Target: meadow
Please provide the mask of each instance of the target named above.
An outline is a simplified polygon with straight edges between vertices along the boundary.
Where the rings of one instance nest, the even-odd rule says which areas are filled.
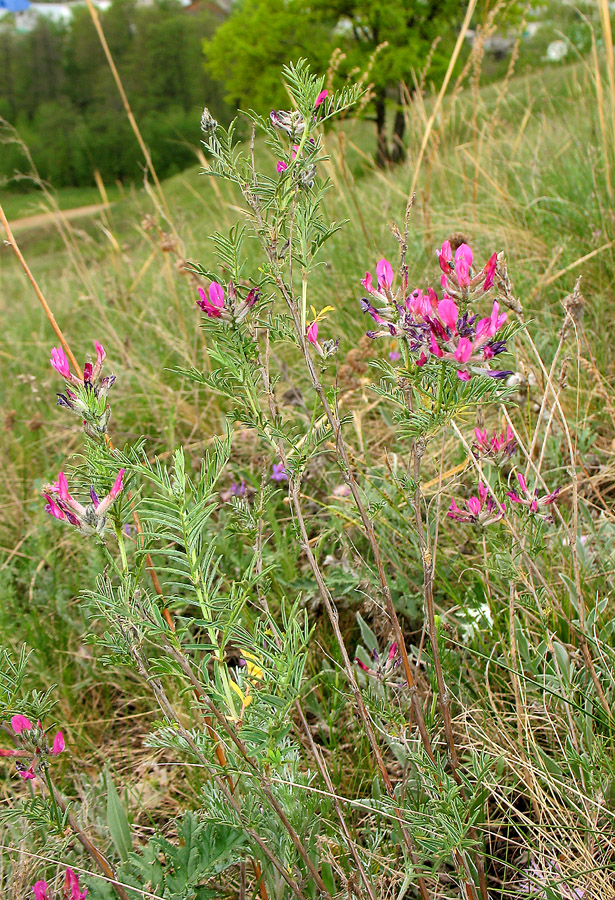
[[[615,229],[613,218],[615,90],[612,67],[589,60],[480,87],[480,58],[473,58],[432,119],[437,98],[426,88],[408,104],[408,160],[383,170],[372,164],[375,145],[370,124],[349,114],[324,132],[320,175],[331,180],[321,208],[327,221],[346,222],[328,241],[310,280],[309,304],[334,307],[319,328],[340,345],[323,378],[335,395],[348,451],[382,552],[392,598],[416,672],[418,702],[439,753],[436,764],[422,757],[406,720],[410,702],[361,674],[378,646],[381,657],[393,643],[390,617],[379,595],[370,540],[333,461],[336,441],[324,434],[322,451],[308,460],[300,491],[310,536],[299,539],[286,484],[269,483],[273,457],[261,433],[214,382],[188,373],[217,371],[216,333],[204,325],[196,290],[215,269],[212,236],[246,220],[237,187],[208,174],[210,154],[156,187],[110,192],[106,209],[95,216],[15,231],[15,238],[80,363],[99,340],[115,376],[111,430],[114,447],[129,448],[143,438],[147,458],[170,466],[175,448],[183,446],[186,470],[196,479],[205,453],[216,454],[229,417],[234,421],[229,457],[217,485],[215,518],[206,531],[228,593],[243,584],[255,540],[266,583],[268,627],[282,629],[296,606],[309,630],[299,695],[308,730],[297,740],[296,783],[305,775],[306,800],[279,793],[310,852],[293,856],[279,836],[269,836],[308,896],[418,897],[420,872],[429,896],[475,898],[484,881],[490,897],[615,897],[613,718],[615,642],[612,625],[615,518],[615,375],[613,362]],[[178,889],[138,878],[127,862],[159,832],[179,847],[187,838],[176,817],[215,810],[216,822],[235,827],[213,793],[203,794],[201,769],[164,732],[170,718],[152,702],[149,676],[118,665],[93,584],[111,565],[102,546],[49,519],[40,490],[68,462],[78,474],[88,463],[80,423],[54,406],[60,380],[48,361],[56,337],[10,247],[0,249],[0,306],[2,313],[2,501],[0,507],[0,642],[16,661],[23,645],[31,652],[20,681],[21,693],[53,691],[53,722],[61,723],[69,751],[58,763],[57,781],[81,826],[125,873],[127,896],[252,896],[258,889],[254,844],[214,875]],[[424,616],[423,554],[412,507],[411,444],[386,396],[371,389],[398,344],[365,338],[361,280],[382,256],[396,265],[399,246],[390,226],[402,228],[413,189],[406,254],[411,286],[438,282],[437,251],[445,240],[470,244],[477,261],[503,250],[523,326],[512,346],[515,391],[500,402],[460,406],[424,449],[421,481],[431,539],[436,637]],[[510,427],[537,482],[560,490],[554,524],[534,521],[494,537],[445,516],[447,507],[477,477],[470,447],[476,426],[500,433]],[[66,829],[53,836],[41,819],[13,815],[25,787],[7,766],[1,773],[3,897],[25,897],[39,871],[69,862],[84,874],[90,897],[113,897]],[[350,653],[364,662],[356,671],[372,719],[382,732],[386,767],[397,789],[387,800],[369,741],[359,727],[334,630],[306,557],[306,544],[318,558]],[[278,374],[274,390],[286,421],[311,436],[317,414],[305,368],[285,343],[271,350]],[[453,778],[431,637],[438,645],[457,751],[466,768],[461,788]],[[168,692],[188,735],[198,733],[198,706],[173,671]],[[1,709],[23,710],[12,691],[8,655],[0,673]],[[100,202],[95,193],[57,193],[41,200],[64,207]],[[31,196],[2,194],[9,220],[33,212]],[[255,145],[256,167],[275,176],[276,154],[260,138]],[[323,795],[341,798],[345,825],[316,832],[315,819],[337,823],[337,804],[325,809]],[[247,271],[263,270],[257,240],[244,241]],[[258,601],[249,599],[241,627],[259,635]],[[290,889],[264,858],[269,895]],[[183,622],[187,600],[180,590],[171,609]],[[268,744],[267,779],[282,771]],[[230,500],[229,490],[243,482],[249,500]],[[289,706],[285,720],[300,733],[300,713]],[[421,784],[429,778],[446,789],[433,796]],[[411,830],[417,858],[403,844],[404,827]],[[172,851],[159,845],[147,865]],[[200,620],[188,629],[191,639],[205,627]],[[257,538],[244,521],[251,509]]]

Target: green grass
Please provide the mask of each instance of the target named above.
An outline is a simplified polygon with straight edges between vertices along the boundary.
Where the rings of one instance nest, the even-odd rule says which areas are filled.
[[[502,97],[497,83],[479,93],[476,107],[470,90],[446,101],[426,156],[410,224],[408,260],[412,284],[437,283],[435,250],[453,230],[468,236],[478,261],[502,248],[533,337],[548,366],[563,319],[562,302],[580,274],[586,302],[579,345],[566,344],[567,378],[562,380],[561,400],[580,446],[580,463],[592,477],[582,482],[581,528],[592,537],[582,565],[589,598],[613,595],[607,579],[612,560],[613,443],[615,437],[612,336],[615,320],[614,255],[615,226],[605,184],[605,163],[590,71],[581,65],[510,81]],[[215,394],[168,370],[175,366],[207,368],[208,350],[195,305],[196,284],[180,263],[186,260],[213,266],[211,232],[225,231],[240,218],[236,193],[193,167],[162,185],[179,241],[169,242],[170,226],[144,190],[115,195],[105,214],[70,223],[63,235],[52,228],[25,230],[18,235],[20,245],[79,360],[101,339],[118,380],[113,389],[111,432],[117,447],[145,435],[149,455],[166,459],[181,441],[194,468],[223,425],[227,408]],[[83,638],[91,624],[78,593],[100,567],[100,560],[83,554],[77,541],[43,513],[39,490],[81,446],[80,424],[54,407],[58,379],[47,362],[56,340],[21,270],[6,247],[0,249],[0,306],[4,327],[0,350],[3,477],[0,520],[1,641],[15,648],[24,640],[33,647],[32,678],[38,688],[58,683],[59,718],[72,717],[71,745],[102,767],[105,756],[128,770],[124,750],[138,756],[149,709],[143,686],[127,678],[112,684]],[[328,217],[349,221],[330,243],[313,286],[313,305],[336,307],[322,329],[326,337],[338,338],[343,411],[352,416],[347,435],[374,502],[374,525],[385,546],[397,604],[415,644],[421,642],[422,614],[418,576],[407,561],[417,557],[403,505],[392,492],[378,513],[378,490],[388,491],[387,468],[406,451],[394,436],[390,413],[365,387],[367,353],[385,357],[389,346],[383,342],[355,351],[366,326],[358,307],[360,280],[382,254],[394,260],[397,246],[388,226],[402,223],[426,115],[418,102],[410,112],[409,160],[396,168],[380,172],[368,161],[374,145],[370,124],[349,122],[325,138],[330,161],[322,166],[332,182],[325,204]],[[486,752],[506,746],[512,770],[509,785],[524,813],[542,795],[546,822],[565,844],[565,822],[580,860],[585,844],[562,798],[539,794],[530,772],[546,750],[559,759],[556,739],[543,723],[542,693],[526,682],[527,713],[539,750],[518,737],[509,669],[507,574],[497,546],[479,547],[444,518],[437,601],[445,627],[446,673],[468,702],[459,713],[459,729],[467,743]],[[274,597],[304,595],[315,604],[316,594],[295,541],[288,511],[280,502],[269,524]],[[545,634],[569,640],[566,624],[550,609],[539,622],[532,598],[523,596],[528,608],[518,609],[521,648],[526,634],[529,648],[519,664],[534,682],[544,676],[535,652]],[[515,367],[529,377],[529,393],[514,409],[515,421],[529,446],[542,396],[543,375],[525,340],[519,339]],[[486,587],[478,574],[485,552],[495,562],[493,620],[468,647],[459,647],[466,609],[486,603]],[[355,616],[359,604],[351,555],[331,574],[351,647],[359,640]],[[251,436],[239,429],[232,459],[232,475],[258,485],[264,461]],[[353,747],[333,737],[335,778],[358,797],[373,773],[353,771]],[[544,566],[574,615],[563,575],[570,558],[559,537],[545,536]],[[545,448],[547,472],[553,484],[569,482],[565,441],[557,420]],[[345,719],[334,683],[312,699],[324,735]],[[329,627],[316,612],[317,636],[311,670],[320,671],[321,654],[332,653]],[[327,508],[326,535],[332,546],[341,545],[350,523]],[[462,468],[466,453],[452,438],[444,447],[443,471]],[[93,192],[58,192],[60,208],[97,202]],[[7,195],[8,218],[27,214],[26,198]],[[276,390],[304,387],[304,375],[290,370]],[[223,546],[230,572],[241,569],[241,548]],[[431,448],[425,466],[437,483],[441,448]],[[566,734],[567,710],[561,705],[555,714],[554,733]],[[121,718],[126,703],[136,717],[134,727]],[[258,144],[257,153],[274,173],[275,163]],[[314,510],[330,502],[314,489]],[[447,482],[447,496],[459,488],[454,475]],[[601,761],[601,777],[611,778],[610,764]],[[102,802],[93,786],[94,808]]]
[[[48,200],[42,191],[19,192],[14,190],[5,189],[0,191],[0,200],[9,222],[19,218],[37,215],[47,212],[50,208]],[[97,186],[87,187],[64,187],[53,192],[55,203],[60,210],[68,210],[79,207],[102,204],[103,200]],[[113,202],[121,197],[123,192],[115,185],[105,189],[108,201]]]

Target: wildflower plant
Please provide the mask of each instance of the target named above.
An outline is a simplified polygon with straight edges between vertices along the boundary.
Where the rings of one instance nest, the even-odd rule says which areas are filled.
[[[450,518],[459,542],[476,538],[496,548],[506,534],[533,579],[542,575],[517,510],[536,516],[542,529],[557,509],[558,491],[543,493],[511,470],[522,465],[520,445],[511,428],[493,435],[477,426],[472,447],[464,436],[475,414],[505,409],[512,395],[514,339],[524,326],[512,316],[511,287],[503,255],[495,251],[477,266],[469,243],[444,241],[433,259],[435,286],[412,278],[406,260],[411,203],[402,230],[392,229],[399,244],[399,265],[382,258],[363,279],[353,309],[367,316],[369,340],[395,339],[394,350],[371,358],[371,391],[391,419],[404,465],[389,463],[388,480],[362,470],[350,448],[336,371],[343,338],[336,332],[332,297],[313,297],[312,278],[325,257],[327,243],[345,223],[327,221],[323,202],[330,185],[320,174],[325,154],[322,125],[360,101],[363,85],[332,91],[302,61],[283,70],[291,107],[264,117],[248,111],[252,137],[247,148],[238,139],[236,122],[224,129],[205,110],[201,123],[212,176],[234,184],[245,206],[245,223],[212,235],[212,257],[190,267],[201,283],[192,300],[207,344],[208,366],[174,371],[218,396],[227,414],[223,434],[207,436],[198,464],[185,446],[152,458],[145,440],[114,447],[108,393],[116,377],[101,375],[106,353],[99,343],[82,376],[71,371],[64,350],[54,348],[50,363],[65,384],[57,405],[83,419],[84,441],[78,464],[43,489],[45,509],[75,541],[96,542],[107,560],[104,570],[82,593],[92,619],[92,640],[108,667],[125,667],[146,686],[159,713],[146,744],[183,766],[193,805],[163,834],[138,841],[111,791],[110,845],[100,852],[71,808],[71,801],[49,781],[36,802],[22,803],[19,813],[37,827],[55,823],[55,838],[67,844],[75,834],[105,880],[86,877],[88,898],[156,896],[182,900],[221,894],[225,877],[262,898],[383,897],[381,859],[396,860],[404,872],[395,895],[489,900],[490,890],[486,836],[490,795],[501,774],[499,753],[481,754],[462,741],[455,719],[454,662],[442,612],[437,608],[436,535]],[[467,450],[463,488],[470,498],[452,501],[447,514],[428,500],[423,467],[427,448],[457,429]],[[11,720],[22,778],[34,781],[66,747],[61,731],[49,742],[45,728],[27,718],[34,698],[19,699],[15,690],[2,710]],[[362,642],[355,653],[339,619],[344,596],[361,591],[381,619],[378,635],[358,616]],[[400,571],[423,621],[420,647],[412,643],[403,616],[395,572]],[[329,505],[345,525],[324,529],[307,486],[323,469]],[[236,470],[233,452],[240,432],[248,432],[261,460],[258,478]],[[336,752],[349,754],[358,772],[351,797],[337,781]],[[284,404],[283,381],[289,358],[300,372],[301,401]],[[403,559],[383,539],[387,515],[407,540]],[[67,868],[64,894],[75,900],[86,894]],[[258,169],[254,147],[257,133],[271,153],[265,166]],[[37,899],[54,896],[41,879]],[[313,607],[327,619],[317,630]],[[514,573],[514,557],[497,563]]]

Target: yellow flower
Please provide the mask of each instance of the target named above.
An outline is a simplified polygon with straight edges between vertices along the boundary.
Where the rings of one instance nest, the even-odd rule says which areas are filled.
[[[253,654],[249,652],[244,652],[243,657],[246,661],[246,666],[248,677],[253,678],[256,680],[262,680],[264,677],[264,671],[259,662],[258,658]]]
[[[248,685],[245,696],[241,690],[241,689],[237,683],[231,680],[230,682],[230,686],[239,697],[240,697],[242,705],[242,710],[249,706],[253,699],[250,693],[250,686]]]
[[[318,314],[314,306],[310,306],[313,315],[313,319],[311,324],[324,320],[329,312],[333,311],[335,308],[331,306],[325,306]]]

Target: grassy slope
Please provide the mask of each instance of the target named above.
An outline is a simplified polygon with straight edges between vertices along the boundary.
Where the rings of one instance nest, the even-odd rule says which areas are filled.
[[[505,249],[516,290],[534,321],[533,334],[548,359],[563,317],[560,302],[582,272],[587,343],[608,385],[614,377],[608,329],[613,327],[613,248],[600,249],[615,237],[615,229],[605,192],[600,137],[589,76],[581,66],[510,82],[502,98],[493,86],[473,100],[469,91],[446,103],[426,159],[411,221],[409,269],[418,284],[435,279],[434,250],[453,229],[467,234],[480,261],[494,249]],[[163,453],[183,439],[195,460],[224,417],[215,397],[161,370],[175,364],[204,366],[208,363],[194,305],[194,287],[176,265],[182,257],[210,263],[208,234],[236,222],[236,200],[225,187],[206,180],[196,167],[169,180],[164,187],[181,243],[176,253],[165,250],[167,225],[145,231],[143,217],[155,212],[151,198],[142,191],[116,202],[106,216],[75,224],[62,236],[55,232],[27,232],[20,238],[21,246],[78,357],[83,357],[96,337],[103,342],[118,378],[113,397],[113,430],[116,443],[146,434],[150,451]],[[5,599],[0,612],[0,639],[15,646],[24,639],[37,649],[34,667],[41,684],[60,681],[60,714],[72,709],[73,743],[96,755],[104,746],[108,756],[125,757],[127,737],[113,720],[116,708],[125,702],[124,687],[102,683],[80,638],[88,626],[75,595],[99,561],[84,558],[72,538],[43,515],[38,491],[79,445],[79,425],[57,412],[52,401],[59,382],[46,363],[54,338],[24,278],[6,248],[0,254],[0,309],[5,323],[2,346],[2,456],[7,461],[0,524],[0,544],[10,563],[0,572]],[[359,280],[382,253],[394,259],[395,245],[387,223],[402,222],[425,114],[415,106],[410,123],[409,162],[386,173],[361,164],[374,144],[367,125],[358,123],[326,137],[331,160],[325,167],[333,183],[326,207],[331,219],[348,218],[350,223],[331,241],[312,301],[318,309],[328,303],[337,307],[327,326],[331,336],[341,337],[340,362],[356,343],[366,326],[358,311]],[[608,470],[614,424],[605,410],[603,386],[583,376],[576,415]],[[379,460],[381,453],[363,410],[370,401],[359,380],[345,402],[356,411],[354,441]],[[598,249],[584,265],[554,278],[558,272]],[[519,367],[532,367],[525,350],[520,350]],[[141,710],[138,696],[131,697],[131,710]],[[574,391],[565,402],[575,406]],[[569,379],[577,384],[574,364]],[[456,449],[450,463],[461,459]]]
[[[611,353],[603,320],[613,314],[612,247],[600,252],[581,267],[546,284],[555,273],[609,242],[614,226],[604,198],[596,124],[586,112],[593,94],[582,66],[511,82],[501,99],[495,86],[483,91],[475,108],[469,94],[460,93],[445,109],[437,129],[438,147],[428,152],[411,223],[409,267],[418,284],[434,278],[433,251],[452,230],[461,230],[471,241],[479,260],[495,249],[505,249],[517,292],[536,321],[539,344],[546,348],[553,343],[561,320],[560,302],[582,272],[587,299],[586,328],[595,355],[607,381],[612,375]],[[222,424],[222,415],[213,397],[196,394],[194,387],[159,373],[172,364],[204,365],[205,353],[189,278],[177,272],[178,258],[209,260],[208,233],[228,228],[237,218],[235,199],[224,186],[206,179],[197,166],[167,181],[164,190],[183,245],[177,254],[162,251],[164,225],[146,232],[141,224],[145,215],[154,212],[150,196],[141,190],[116,202],[105,216],[75,223],[62,235],[50,229],[23,232],[19,243],[79,358],[85,356],[95,337],[103,341],[119,379],[114,389],[114,430],[118,441],[146,433],[153,453],[186,438],[198,453],[205,437]],[[42,515],[37,494],[41,481],[50,477],[78,442],[78,425],[59,415],[52,402],[58,383],[46,361],[55,337],[7,247],[0,255],[0,306],[5,323],[2,357],[3,456],[10,461],[0,524],[5,553],[19,543],[23,560],[40,558],[40,545],[62,539]],[[402,221],[422,127],[420,110],[414,109],[408,163],[386,173],[372,169],[367,158],[374,142],[367,123],[350,124],[326,137],[331,161],[324,166],[332,181],[326,209],[332,219],[349,218],[349,224],[332,240],[313,301],[315,306],[335,305],[329,331],[341,339],[341,358],[365,330],[357,306],[360,278],[382,253],[394,258],[395,243],[388,230],[390,220]],[[610,433],[611,424],[603,419],[591,391],[582,395],[584,421]]]

